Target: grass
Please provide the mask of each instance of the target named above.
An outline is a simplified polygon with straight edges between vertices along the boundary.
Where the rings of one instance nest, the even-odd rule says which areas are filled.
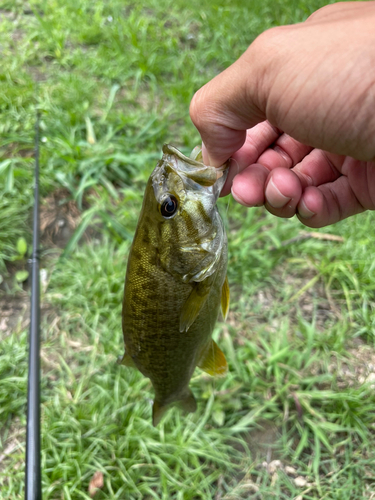
[[[94,499],[211,499],[216,500],[289,498],[344,500],[371,499],[375,491],[374,460],[375,431],[374,354],[375,332],[374,295],[375,287],[374,214],[366,213],[320,231],[328,239],[298,238],[304,229],[297,220],[278,220],[259,208],[247,210],[228,198],[220,200],[220,209],[228,231],[231,308],[227,323],[218,323],[214,335],[229,361],[229,373],[225,379],[213,380],[197,370],[191,384],[198,401],[198,412],[185,417],[173,409],[156,429],[151,426],[151,385],[145,377],[114,362],[123,351],[121,328],[121,299],[127,256],[142,200],[143,188],[165,142],[171,142],[188,153],[200,140],[188,117],[188,106],[194,91],[236,59],[258,33],[274,25],[301,21],[324,2],[221,2],[150,0],[145,3],[74,0],[52,2],[5,0],[0,8],[0,44],[3,56],[0,71],[0,208],[3,216],[0,221],[0,499],[23,498],[24,480],[27,328],[20,304],[27,303],[26,284],[16,280],[16,271],[25,269],[30,247],[30,209],[32,202],[34,111],[40,109],[42,134],[41,179],[44,212],[48,214],[47,196],[62,189],[61,206],[69,199],[80,217],[63,252],[44,239],[42,266],[48,274],[43,283],[42,358],[42,438],[43,498],[89,499],[89,483],[97,471],[103,473],[103,484]],[[27,252],[20,252],[20,237],[28,242]],[[328,238],[331,234],[342,237],[339,242]]]

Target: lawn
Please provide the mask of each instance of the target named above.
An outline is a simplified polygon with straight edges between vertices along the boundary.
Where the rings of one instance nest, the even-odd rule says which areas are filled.
[[[142,201],[144,187],[166,141],[187,153],[201,141],[187,113],[191,97],[198,88],[234,61],[260,32],[273,26],[302,21],[324,2],[296,0],[169,1],[83,0],[2,0],[0,8],[0,400],[0,499],[12,500],[24,498],[25,424],[29,285],[27,279],[27,260],[31,251],[31,217],[34,158],[33,146],[36,109],[41,114],[42,346],[42,475],[44,499],[142,499],[185,500],[290,499],[369,500],[375,498],[375,228],[375,214],[365,213],[331,227],[313,231],[302,226],[297,219],[283,220],[273,217],[262,208],[246,209],[227,197],[218,201],[229,239],[228,277],[231,291],[231,306],[227,322],[218,322],[213,335],[228,359],[229,373],[224,379],[212,379],[197,368],[191,386],[198,402],[198,412],[186,416],[173,408],[155,429],[151,423],[152,392],[150,382],[135,371],[115,363],[124,348],[121,330],[121,304],[127,257]]]

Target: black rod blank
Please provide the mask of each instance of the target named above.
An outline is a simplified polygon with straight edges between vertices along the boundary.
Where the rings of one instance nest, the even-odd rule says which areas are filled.
[[[30,317],[29,350],[28,393],[27,414],[26,451],[25,484],[25,500],[42,500],[41,477],[40,424],[40,290],[39,267],[39,114],[37,114],[35,130],[35,174],[34,197],[33,226],[33,246],[31,262],[31,302]]]

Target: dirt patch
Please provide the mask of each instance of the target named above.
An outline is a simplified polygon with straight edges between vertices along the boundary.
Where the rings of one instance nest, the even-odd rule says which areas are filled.
[[[4,9],[0,9],[0,22],[5,20],[9,20],[12,21],[16,18],[16,14],[13,12],[9,10]]]
[[[27,144],[20,142],[11,142],[5,146],[1,150],[1,156],[4,158],[20,158],[18,157],[26,158],[30,158],[34,157],[34,148]]]
[[[16,330],[23,330],[28,325],[30,316],[29,309],[29,304],[30,300],[27,294],[25,293],[15,296],[0,295],[0,340],[4,339]]]
[[[19,294],[13,295],[0,294],[0,341],[4,339],[13,333],[22,331],[29,327],[30,315],[30,297],[28,293],[24,292],[20,292]],[[41,303],[41,319],[49,324],[50,329],[58,316],[57,310],[47,303]],[[44,287],[43,282],[43,273],[41,273],[41,282],[42,288]]]
[[[356,338],[352,343],[353,345],[348,349],[349,357],[344,360],[333,358],[328,368],[329,373],[336,374],[337,376],[337,383],[339,388],[353,387],[357,387],[364,384],[369,384],[375,390],[375,351],[373,347],[368,345],[360,338]]]
[[[63,249],[71,238],[81,221],[81,212],[78,208],[77,203],[72,199],[68,190],[62,188],[53,192],[41,202],[40,211],[40,241],[43,249]],[[0,339],[5,338],[16,330],[23,330],[29,322],[29,314],[30,298],[28,293],[30,282],[30,277],[15,287],[15,276],[18,271],[24,270],[31,271],[26,258],[6,262],[7,274],[0,285]],[[42,291],[46,289],[48,282],[48,269],[48,259],[53,255],[49,253],[41,257],[40,268],[40,275]],[[84,231],[82,238],[86,241],[94,236],[98,237],[98,233],[94,231],[94,227],[90,226]],[[48,305],[44,304],[42,310],[44,316],[54,313]],[[30,213],[30,228],[32,223],[31,218],[33,213]],[[84,201],[85,209],[89,205]],[[9,293],[10,289],[14,293]]]
[[[22,9],[16,7],[14,10],[0,9],[0,24],[5,22],[12,23],[12,28],[7,30],[8,35],[7,35],[10,42],[8,47],[12,53],[17,54],[22,51],[25,45],[28,44],[27,33],[25,27],[30,25],[31,22],[35,23],[36,21],[34,10],[37,10],[39,16],[43,16],[43,12],[37,9],[32,10],[27,2],[23,2]],[[47,76],[46,73],[46,69],[39,66],[33,66],[28,65],[24,68],[30,75],[34,81],[41,81],[46,80]]]
[[[15,295],[0,294],[0,343],[7,337],[13,334],[20,338],[19,333],[23,330],[28,329],[30,318],[30,297],[28,293],[22,292]],[[0,477],[3,469],[14,463],[13,468],[17,469],[22,466],[24,459],[24,452],[26,432],[25,426],[17,416],[13,415],[7,420],[0,420],[0,440],[3,446],[0,447]],[[41,303],[41,321],[42,325],[40,334],[42,342],[44,337],[49,336],[51,331],[54,331],[56,326],[60,319],[57,310],[47,303]],[[49,356],[45,354],[46,349],[42,347],[41,352],[41,364],[43,375],[48,377],[48,373],[51,369],[51,362],[45,363],[45,357],[48,361]]]
[[[253,456],[256,457],[256,461],[270,463],[277,458],[277,453],[275,449],[275,446],[279,438],[280,432],[277,426],[268,421],[258,422],[258,427],[245,436],[242,436],[246,441]]]
[[[12,455],[18,453],[20,449],[24,449],[26,436],[26,432],[25,427],[21,425],[19,418],[15,418],[12,423],[10,427],[6,432],[8,434],[2,433],[1,439],[6,441],[3,450],[0,451],[0,474],[3,469],[12,458]],[[13,468],[18,469],[22,466],[22,462],[18,461]]]
[[[147,82],[143,82],[139,85],[135,80],[131,79],[117,90],[113,107],[115,109],[122,109],[125,105],[127,109],[133,111],[140,109],[146,113],[150,113],[155,110],[160,109],[161,105],[166,106],[167,104],[160,94],[151,94],[150,86]],[[96,110],[96,114],[99,116],[103,116],[104,110],[101,108]]]
[[[277,332],[280,328],[281,322],[287,319],[291,327],[290,342],[295,342],[295,337],[298,333],[300,319],[305,320],[307,324],[314,324],[315,331],[322,334],[322,344],[325,335],[338,321],[342,321],[346,310],[346,302],[340,290],[330,290],[314,269],[294,271],[288,268],[288,275],[284,275],[282,270],[275,270],[272,275],[272,284],[258,291],[251,297],[245,311],[230,311],[226,322],[236,333],[233,341],[239,345],[245,345],[247,338],[257,342],[257,336],[260,328],[270,333]],[[372,345],[368,345],[361,337],[352,339],[349,333],[345,340],[345,350],[343,356],[333,354],[328,367],[319,362],[310,366],[310,372],[314,375],[327,371],[334,376],[338,389],[344,389],[350,387],[359,387],[364,384],[368,384],[375,389],[375,351]],[[241,296],[241,290],[231,287],[234,296]],[[273,320],[271,310],[279,310]],[[280,288],[284,293],[282,297],[279,292]]]
[[[29,65],[27,68],[27,71],[31,77],[34,82],[42,82],[47,80],[49,76],[49,72],[48,74],[47,69],[45,66],[33,66]]]
[[[316,328],[322,332],[327,326],[327,323],[331,323],[341,318],[341,314],[342,302],[338,298],[334,299],[327,291],[322,280],[314,269],[295,272],[291,271],[282,281],[287,284],[292,295],[286,302],[286,305],[290,305],[288,308],[288,316],[294,324],[296,318],[300,313],[302,318],[309,321],[314,317]]]
[[[41,241],[43,246],[52,247],[64,248],[81,221],[81,213],[75,201],[71,199],[70,193],[64,188],[55,191],[45,198],[40,209],[40,221]]]
[[[81,221],[81,212],[78,208],[77,203],[72,199],[70,194],[66,189],[62,188],[55,191],[42,200],[40,206],[40,241],[42,250],[40,263],[41,271],[43,267],[47,266],[52,256],[57,257],[55,252],[44,252],[44,250],[51,249],[63,249],[67,244],[75,232]],[[28,291],[30,283],[30,275],[20,279],[16,287],[16,273],[19,271],[26,271],[30,272],[30,266],[27,258],[32,256],[27,254],[23,257],[17,257],[13,260],[5,261],[6,271],[2,277],[0,284],[0,290],[5,292],[21,290]],[[81,237],[84,242],[94,237],[98,237],[98,227],[93,225],[86,228]],[[33,210],[30,210],[29,217],[29,227],[33,227]],[[3,309],[0,302],[0,333],[4,327],[4,321],[2,328],[1,323]],[[84,199],[84,209],[88,208],[88,203]],[[29,238],[29,244],[31,244],[31,238]]]
[[[280,329],[280,321],[288,318],[290,326],[297,325],[299,320],[303,319],[310,323],[314,320],[315,329],[322,332],[335,323],[338,319],[342,319],[341,309],[345,306],[345,302],[339,295],[334,296],[326,288],[322,280],[314,269],[292,270],[289,267],[287,276],[281,267],[275,269],[272,273],[272,282],[249,297],[246,307],[246,312],[230,311],[226,323],[236,330],[238,341],[241,345],[241,337],[249,338],[253,336],[252,332],[259,330],[259,325],[265,326],[267,330],[272,332]],[[230,294],[235,298],[243,296],[242,288],[233,286]],[[279,312],[274,320],[270,319],[270,313],[273,309]],[[283,295],[278,291],[283,289]]]

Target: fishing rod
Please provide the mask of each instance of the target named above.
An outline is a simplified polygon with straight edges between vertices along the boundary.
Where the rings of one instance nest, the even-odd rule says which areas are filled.
[[[35,133],[35,173],[34,196],[33,225],[33,237],[32,256],[30,261],[31,267],[31,298],[29,342],[29,358],[27,410],[26,453],[25,480],[25,500],[42,500],[41,477],[40,422],[40,304],[39,253],[39,111],[36,116]]]

